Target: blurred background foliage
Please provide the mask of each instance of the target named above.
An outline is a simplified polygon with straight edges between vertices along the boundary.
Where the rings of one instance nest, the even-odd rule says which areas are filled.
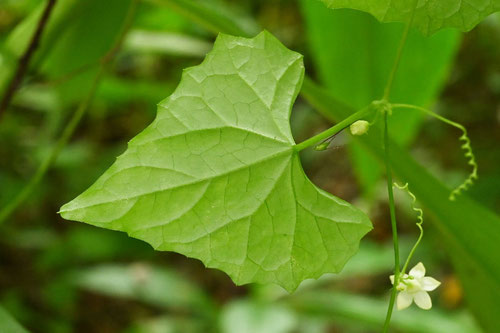
[[[201,23],[191,2],[210,9],[226,32],[258,32],[261,26],[275,34],[285,45],[305,55],[306,71],[330,91],[331,95],[356,109],[381,96],[402,29],[402,24],[381,24],[367,14],[348,10],[331,11],[318,1],[264,0],[151,0],[140,2],[133,24],[113,64],[106,70],[92,103],[73,138],[28,200],[0,227],[0,332],[21,332],[253,332],[378,332],[386,311],[392,262],[391,235],[382,169],[370,153],[350,143],[348,136],[339,135],[327,152],[306,151],[302,158],[307,173],[317,185],[359,206],[369,214],[376,227],[363,241],[359,252],[339,275],[327,275],[317,281],[306,281],[293,296],[275,286],[235,286],[223,272],[205,269],[200,262],[172,253],[154,252],[148,245],[122,234],[62,220],[57,214],[58,208],[90,185],[125,148],[127,142],[155,118],[156,104],[170,94],[177,85],[183,68],[199,64],[214,40],[213,29]],[[27,75],[10,106],[0,120],[0,208],[22,189],[50,151],[76,106],[87,96],[100,61],[116,40],[132,0],[58,0]],[[468,195],[500,214],[500,16],[496,13],[465,35],[448,29],[426,38],[412,31],[395,84],[393,101],[434,107],[441,114],[467,126],[480,167],[480,178]],[[480,332],[485,325],[471,315],[462,287],[440,235],[431,224],[425,224],[427,234],[417,256],[443,284],[433,295],[434,309],[428,312],[414,308],[394,314],[394,332]],[[391,120],[395,140],[408,149],[430,171],[452,187],[468,174],[455,131],[413,112],[396,112]],[[46,3],[38,0],[0,0],[0,94],[4,92]],[[330,125],[305,100],[299,98],[293,110],[292,126],[297,143]],[[407,252],[417,234],[408,199],[404,194],[397,196],[403,254]]]

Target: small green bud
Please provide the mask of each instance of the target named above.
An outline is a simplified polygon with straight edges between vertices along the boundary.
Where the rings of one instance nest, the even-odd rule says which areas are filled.
[[[330,143],[331,142],[324,142],[318,145],[314,148],[317,151],[323,151],[327,149]]]
[[[358,120],[350,125],[350,131],[352,135],[362,135],[368,132],[368,130],[370,126],[369,122],[364,120]]]

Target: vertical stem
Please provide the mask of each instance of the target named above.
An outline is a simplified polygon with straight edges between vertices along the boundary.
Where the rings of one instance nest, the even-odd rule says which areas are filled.
[[[399,66],[403,51],[415,14],[417,4],[419,0],[414,0],[414,4],[412,12],[409,20],[405,27],[404,31],[399,44],[395,60],[388,79],[386,86],[384,90],[383,100],[389,100],[390,94],[395,76]]]
[[[386,171],[387,184],[392,232],[393,236],[394,256],[395,267],[394,272],[394,283],[391,291],[391,295],[383,328],[384,333],[388,332],[394,306],[396,300],[397,288],[399,283],[400,271],[399,244],[398,239],[394,200],[392,182],[392,172],[390,160],[389,147],[388,117],[391,110],[391,106],[384,108],[384,152]],[[385,88],[382,100],[388,103],[394,79],[399,66],[408,35],[413,22],[418,2],[418,0],[413,0],[413,5],[411,15],[405,27],[397,52],[396,57]]]
[[[392,170],[390,161],[389,144],[388,121],[388,111],[384,111],[384,152],[387,182],[387,186],[389,201],[390,215],[394,248],[394,259],[395,265],[394,284],[391,292],[391,296],[383,329],[384,333],[388,331],[389,326],[394,306],[399,278],[400,270],[399,244],[398,240],[396,216],[395,211],[394,199],[392,183]]]

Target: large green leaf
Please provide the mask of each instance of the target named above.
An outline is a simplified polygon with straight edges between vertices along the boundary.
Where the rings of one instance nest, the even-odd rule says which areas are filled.
[[[418,1],[413,25],[427,35],[431,34],[442,28],[452,27],[464,31],[469,31],[482,20],[490,14],[500,10],[500,0],[470,0],[466,1],[458,0],[406,0],[402,1],[382,0],[361,0],[357,1],[349,0],[321,0],[331,8],[349,8],[364,11],[370,13],[382,22],[407,22],[410,18],[415,2]]]
[[[371,223],[361,211],[314,186],[304,174],[290,129],[289,118],[292,105],[300,89],[304,73],[302,56],[287,49],[269,33],[264,32],[251,39],[220,35],[211,51],[201,65],[185,70],[180,84],[175,92],[160,104],[157,119],[130,142],[127,150],[105,174],[83,194],[61,208],[63,218],[81,221],[98,226],[121,231],[148,242],[156,249],[174,251],[202,260],[206,265],[226,271],[237,284],[253,282],[276,283],[292,292],[303,279],[316,278],[327,272],[338,272],[357,249],[359,241],[371,228]]]

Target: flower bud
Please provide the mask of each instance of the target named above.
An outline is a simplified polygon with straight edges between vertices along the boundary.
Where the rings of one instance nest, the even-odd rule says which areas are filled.
[[[368,121],[362,120],[358,120],[350,125],[350,131],[352,135],[362,135],[368,132],[369,127],[370,125]]]

